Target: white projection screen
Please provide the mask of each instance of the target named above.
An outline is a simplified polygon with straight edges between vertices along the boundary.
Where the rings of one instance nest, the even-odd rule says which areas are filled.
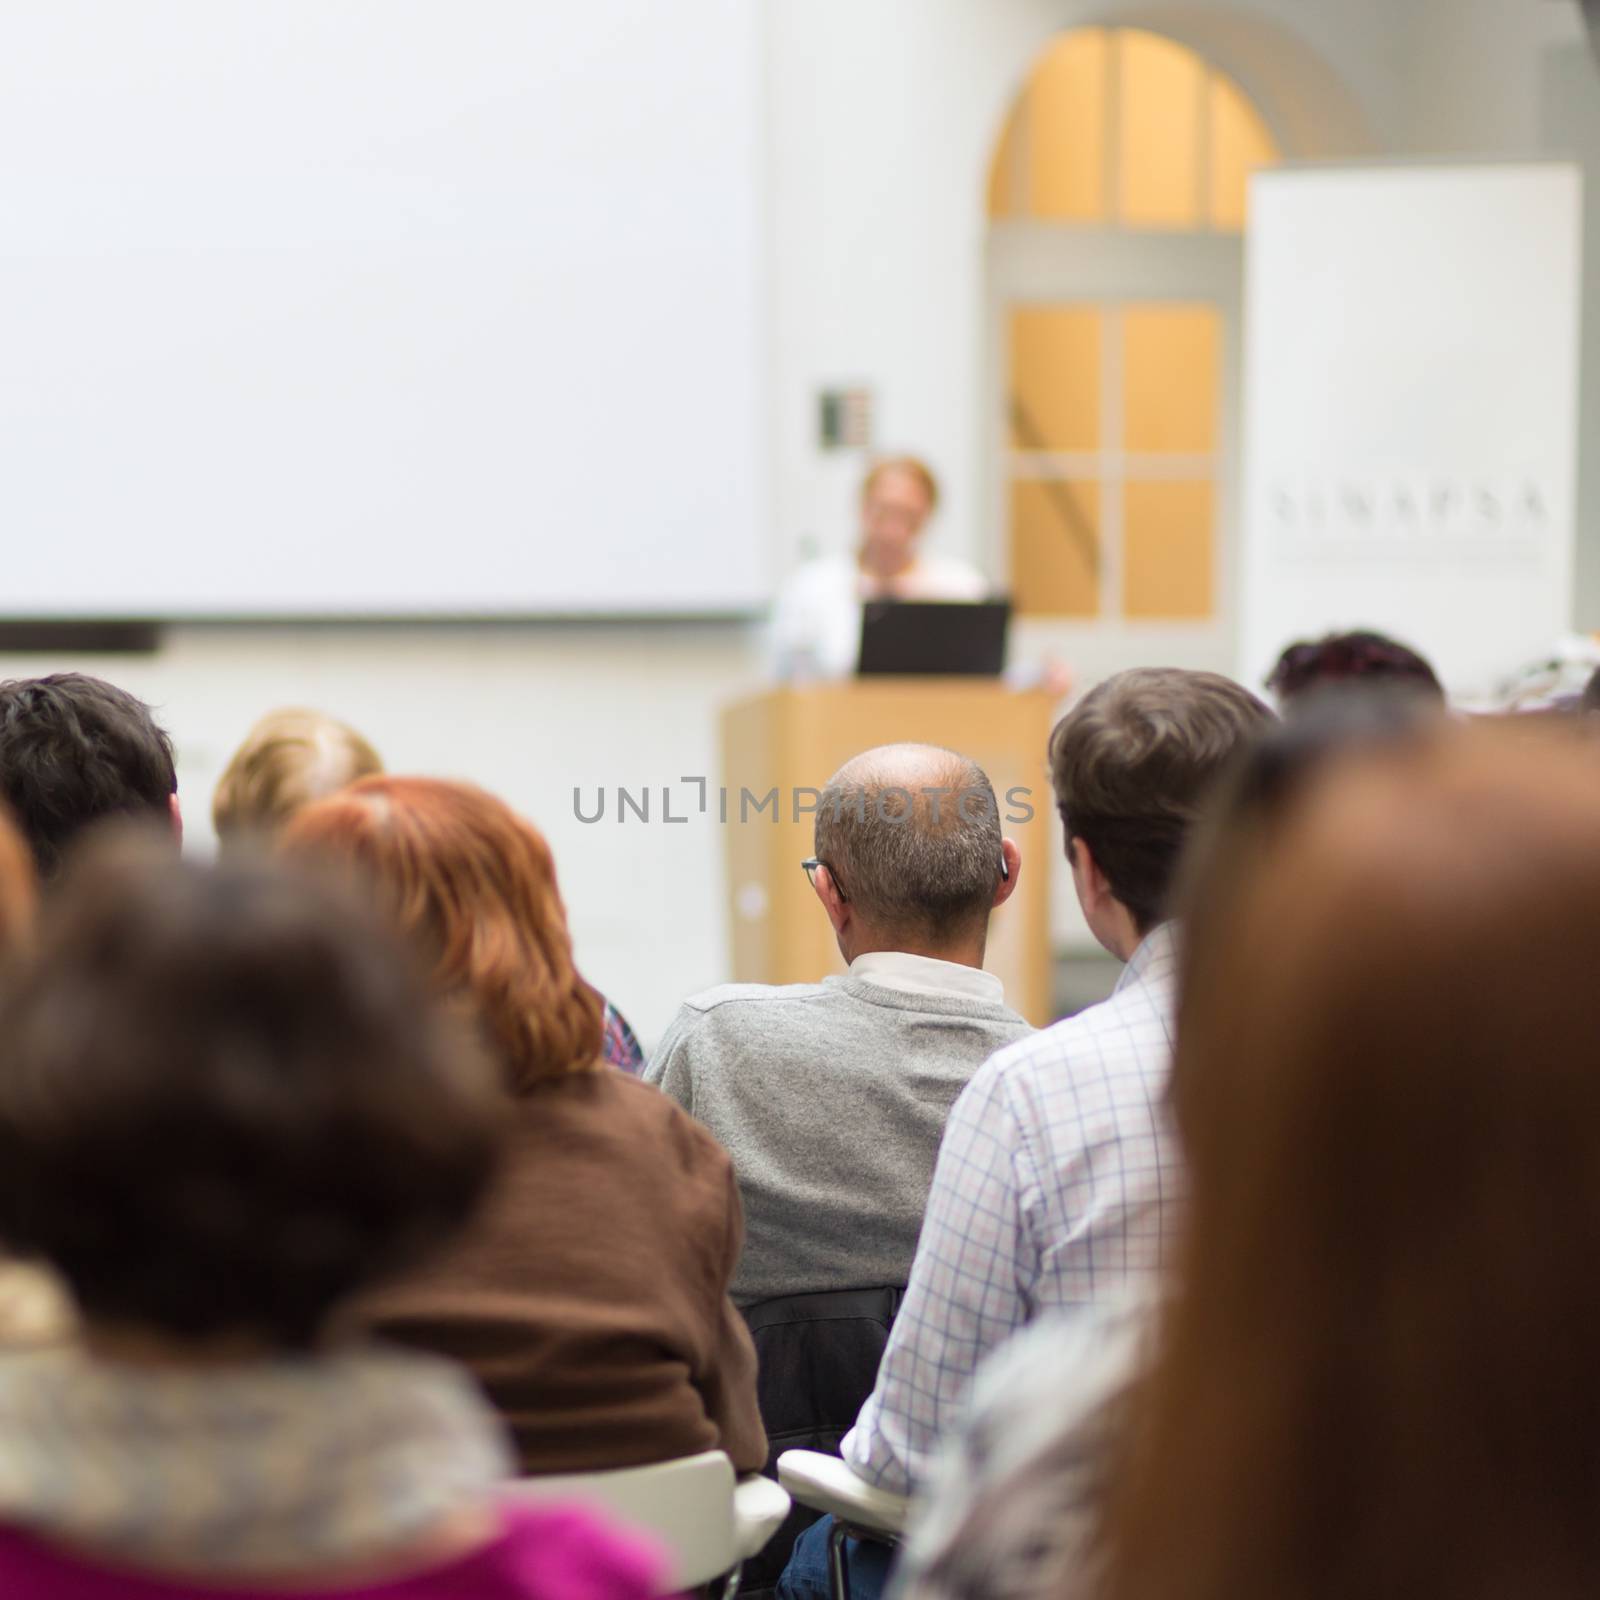
[[[759,606],[767,592],[759,327],[759,9],[750,0],[13,0],[0,18],[0,618],[460,617],[728,613]]]
[[[1256,685],[1289,640],[1362,626],[1392,633],[1430,655],[1450,688],[1475,696],[1550,648],[1571,623],[1579,347],[1581,174],[1567,164],[1383,165],[1271,170],[1253,178],[1247,259],[1240,675]]]

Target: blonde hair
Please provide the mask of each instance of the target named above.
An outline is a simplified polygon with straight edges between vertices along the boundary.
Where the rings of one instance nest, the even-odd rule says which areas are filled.
[[[887,474],[897,472],[910,477],[917,482],[927,498],[929,513],[937,509],[940,497],[938,480],[930,467],[919,458],[908,454],[877,459],[870,467],[862,483],[861,496],[863,504],[869,499],[880,480]]]
[[[382,773],[383,762],[368,741],[347,724],[312,709],[288,708],[269,712],[254,725],[224,771],[213,798],[213,824],[222,847],[247,836],[271,838],[297,811],[361,778]]]

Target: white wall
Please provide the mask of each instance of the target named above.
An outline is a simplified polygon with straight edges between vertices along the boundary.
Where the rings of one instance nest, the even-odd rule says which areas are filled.
[[[1226,14],[1205,6],[1050,0],[771,0],[768,38],[773,226],[775,492],[780,571],[809,545],[836,546],[848,537],[858,459],[820,454],[815,445],[815,396],[821,387],[862,380],[876,392],[880,445],[918,450],[937,468],[946,492],[935,540],[994,568],[1001,540],[984,511],[986,182],[991,154],[1008,109],[1039,51],[1064,27],[1119,21],[1172,32],[1235,74],[1273,119],[1287,150],[1306,155],[1366,150],[1398,117],[1402,94],[1392,0],[1341,0],[1337,7],[1300,0],[1242,0]],[[1092,678],[1129,664],[1082,627],[1030,624],[1018,628],[1021,654],[1058,653]],[[1057,943],[1079,949],[1092,942],[1077,910],[1064,861],[1053,861],[1052,916]],[[1233,650],[1207,640],[1174,664],[1229,669]]]
[[[720,839],[710,818],[667,827],[657,824],[660,785],[676,786],[675,815],[687,809],[682,777],[717,773],[715,707],[759,683],[759,663],[747,626],[675,624],[461,628],[177,628],[158,657],[3,657],[3,677],[75,668],[108,677],[151,701],[178,745],[180,794],[192,849],[210,849],[210,798],[218,775],[255,716],[272,706],[304,704],[337,712],[370,736],[391,769],[469,779],[493,790],[538,824],[552,841],[582,971],[617,1002],[647,1041],[659,1035],[683,996],[726,977],[727,964]],[[572,788],[583,785],[585,814],[593,815],[595,785],[655,788],[651,825],[616,821],[613,803],[604,822],[585,826],[574,814]]]
[[[1582,18],[1575,0],[1411,0],[1395,9],[1402,14],[1406,32],[1402,46],[1409,89],[1395,133],[1401,148],[1421,154],[1500,154],[1525,157],[1541,148],[1542,63],[1547,51],[1583,38]]]
[[[1107,19],[1162,28],[1215,56],[1268,111],[1292,153],[1425,148],[1487,126],[1497,139],[1522,138],[1544,29],[1510,15],[1562,15],[1561,0],[1240,0],[1228,6],[1075,0],[750,0],[768,5],[771,434],[776,472],[770,534],[785,567],[805,534],[840,540],[855,462],[823,462],[813,447],[815,388],[828,381],[865,380],[878,392],[881,440],[926,451],[945,475],[949,500],[938,537],[950,548],[987,551],[994,533],[979,523],[984,171],[1004,109],[1036,51],[1057,28]],[[717,708],[758,679],[759,665],[747,633],[735,627],[572,627],[558,629],[177,631],[158,659],[102,662],[104,672],[161,702],[182,746],[184,792],[197,823],[226,753],[261,709],[298,700],[326,706],[367,728],[396,766],[471,776],[499,790],[552,833],[584,966],[649,1035],[660,1032],[679,996],[728,972],[720,842],[713,827],[580,826],[571,816],[571,784],[666,782],[713,769]],[[1465,34],[1431,67],[1418,57],[1429,28]],[[43,670],[62,663],[0,659],[0,673]]]
[[[1581,629],[1600,630],[1600,67],[1587,41],[1576,0],[1544,0],[1537,4],[1507,4],[1502,0],[1415,0],[1408,8],[1407,75],[1413,85],[1399,132],[1403,149],[1421,154],[1523,156],[1537,151],[1578,160],[1585,168],[1584,315],[1582,337],[1574,623]]]
[[[781,566],[789,566],[807,536],[829,545],[845,536],[856,462],[821,456],[814,446],[816,392],[827,385],[859,378],[876,390],[880,443],[923,452],[943,477],[946,494],[938,537],[949,546],[988,560],[997,543],[982,517],[984,196],[989,160],[1006,112],[1038,51],[1062,28],[1097,21],[1140,23],[1180,34],[1232,69],[1268,109],[1321,94],[1327,105],[1320,128],[1295,119],[1289,146],[1300,153],[1324,153],[1370,145],[1368,127],[1395,122],[1400,91],[1393,0],[1341,0],[1337,7],[1294,0],[1245,0],[1220,24],[1210,7],[1068,0],[769,0],[776,503]]]

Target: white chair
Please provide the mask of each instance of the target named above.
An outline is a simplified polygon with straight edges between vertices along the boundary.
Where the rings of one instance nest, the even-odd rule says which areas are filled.
[[[790,1496],[773,1481],[756,1475],[737,1480],[727,1454],[714,1450],[670,1461],[595,1473],[528,1477],[517,1480],[513,1488],[524,1497],[591,1506],[609,1519],[651,1535],[670,1558],[664,1594],[692,1589],[726,1575],[724,1594],[731,1599],[737,1589],[742,1564],[765,1546],[790,1512]]]
[[[835,1523],[830,1535],[828,1557],[830,1587],[834,1600],[849,1600],[849,1578],[844,1556],[844,1542],[847,1537],[864,1538],[891,1545],[898,1544],[904,1532],[911,1503],[910,1498],[875,1487],[857,1475],[842,1458],[804,1449],[783,1452],[777,1464],[780,1485],[797,1503],[834,1516]]]

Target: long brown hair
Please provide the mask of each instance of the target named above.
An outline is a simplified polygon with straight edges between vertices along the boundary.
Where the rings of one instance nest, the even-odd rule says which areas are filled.
[[[1112,1600],[1287,1600],[1291,1597],[1564,1596],[1600,1590],[1600,922],[1600,754],[1573,741],[1478,730],[1348,758],[1294,809],[1187,953],[1172,1093],[1193,1181],[1187,1234],[1148,1375],[1130,1402],[1126,1446],[1114,1469],[1102,1549]]]
[[[351,861],[376,891],[391,916],[429,962],[437,988],[471,1010],[517,1093],[553,1078],[601,1066],[602,1001],[577,971],[551,853],[543,835],[488,793],[469,785],[432,779],[373,776],[308,807],[290,821],[281,840],[290,855]]]

